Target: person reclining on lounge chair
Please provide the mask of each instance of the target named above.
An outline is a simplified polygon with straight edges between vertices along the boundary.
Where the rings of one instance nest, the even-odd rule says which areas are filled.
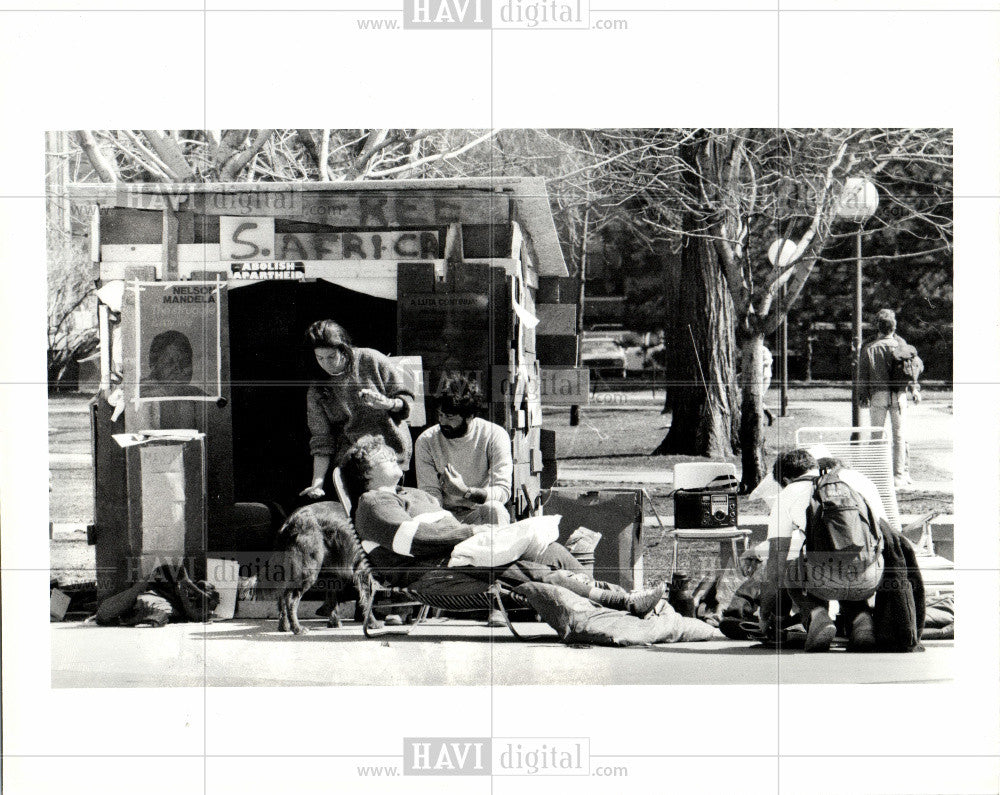
[[[343,481],[354,510],[353,520],[369,560],[384,581],[398,587],[407,587],[429,570],[447,566],[453,548],[459,543],[490,527],[462,523],[433,497],[422,490],[398,486],[403,473],[393,452],[379,435],[360,438],[348,451],[341,467]],[[664,585],[630,592],[616,585],[593,580],[567,549],[558,543],[552,543],[540,554],[527,556],[494,572],[495,578],[513,586],[535,581],[562,586],[603,606],[627,611],[640,618],[652,612],[664,596]],[[518,565],[524,561],[532,565]]]
[[[722,639],[717,629],[699,620],[678,615],[668,603],[664,582],[649,589],[628,591],[614,584],[594,580],[564,546],[553,542],[538,554],[526,554],[507,566],[484,570],[480,567],[457,567],[449,570],[501,580],[526,598],[547,623],[557,629],[565,643],[579,642],[612,645],[644,645],[666,642]],[[352,506],[354,524],[367,556],[383,582],[402,588],[417,582],[423,575],[447,566],[455,546],[479,533],[495,528],[463,524],[429,495],[418,489],[399,487],[402,472],[393,453],[379,436],[368,436],[358,440],[347,453],[340,472]]]

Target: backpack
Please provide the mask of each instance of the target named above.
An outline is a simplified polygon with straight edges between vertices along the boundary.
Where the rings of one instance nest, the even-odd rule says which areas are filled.
[[[924,365],[915,347],[897,338],[898,343],[891,353],[889,378],[892,391],[903,391],[908,384],[917,384],[918,380],[924,369]]]
[[[856,559],[865,567],[874,561],[881,551],[880,547],[881,533],[865,498],[840,478],[840,466],[823,471],[813,480],[814,490],[806,513],[805,544],[806,557],[815,562],[829,562],[839,558]]]

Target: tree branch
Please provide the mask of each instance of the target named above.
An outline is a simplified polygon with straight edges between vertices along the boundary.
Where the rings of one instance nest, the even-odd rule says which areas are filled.
[[[253,157],[258,153],[273,132],[271,129],[258,130],[249,147],[229,157],[219,173],[219,179],[223,182],[235,181],[236,177]]]
[[[168,174],[173,181],[187,182],[195,179],[195,174],[176,141],[173,137],[165,136],[158,130],[140,130],[150,143],[153,149],[167,168]]]
[[[378,178],[406,172],[430,163],[447,161],[471,149],[488,140],[498,133],[500,129],[493,129],[457,149],[444,152],[440,152],[400,166],[385,169],[381,171],[371,172],[366,176],[372,178]]]
[[[313,162],[319,168],[322,175],[320,149],[310,130],[306,129],[298,129],[295,131],[299,140]]]
[[[101,181],[108,183],[114,183],[118,181],[117,173],[114,166],[102,153],[91,131],[87,130],[76,130],[76,137],[79,144]]]
[[[330,181],[331,177],[329,167],[329,145],[331,129],[324,129],[320,132],[322,137],[321,141],[319,157],[319,172],[321,181]]]

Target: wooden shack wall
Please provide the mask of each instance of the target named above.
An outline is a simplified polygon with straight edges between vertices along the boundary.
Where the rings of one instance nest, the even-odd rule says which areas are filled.
[[[470,370],[480,375],[489,401],[489,418],[509,431],[512,440],[515,514],[522,516],[539,506],[542,414],[538,388],[545,324],[532,329],[529,318],[535,313],[539,278],[520,229],[511,220],[509,199],[494,196],[454,197],[411,194],[398,201],[389,194],[350,198],[305,194],[291,207],[230,207],[231,196],[217,199],[210,194],[192,196],[182,211],[103,206],[99,214],[102,279],[225,276],[228,263],[219,262],[219,218],[229,213],[275,217],[276,231],[290,230],[436,228],[443,256],[448,223],[461,224],[461,253],[446,266],[442,259],[419,262],[326,260],[316,267],[340,274],[337,283],[370,291],[376,281],[396,297],[398,306],[397,354],[423,356],[426,391],[431,395],[444,369]],[[431,323],[429,336],[406,332],[428,322],[427,305],[419,306],[418,297],[445,298],[443,320]],[[128,522],[113,512],[125,502],[111,499],[98,512],[98,523],[112,531]],[[233,542],[229,527],[210,529],[211,547]],[[551,362],[562,366],[576,364],[565,355]],[[104,483],[99,486],[106,498],[114,492],[114,486]],[[97,446],[111,444],[106,432],[96,439]],[[316,219],[337,219],[335,225],[315,224]],[[111,454],[104,448],[97,454],[106,461]],[[225,478],[230,472],[217,472],[215,476]],[[115,477],[106,467],[101,472]],[[380,272],[376,278],[367,268]],[[524,310],[519,316],[515,302]]]

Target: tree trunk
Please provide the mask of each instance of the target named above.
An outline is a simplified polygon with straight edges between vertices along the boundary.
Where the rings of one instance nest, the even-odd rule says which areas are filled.
[[[674,286],[668,306],[666,347],[667,403],[672,416],[670,430],[653,454],[684,454],[721,458],[734,451],[738,442],[739,418],[737,413],[738,395],[734,377],[735,351],[732,301],[713,245],[705,237],[687,237],[678,272],[674,272]]]
[[[766,463],[764,457],[763,411],[764,407],[762,356],[763,335],[754,334],[741,339],[739,349],[741,360],[741,405],[740,444],[742,464],[741,490],[748,493],[754,489],[766,473]]]

